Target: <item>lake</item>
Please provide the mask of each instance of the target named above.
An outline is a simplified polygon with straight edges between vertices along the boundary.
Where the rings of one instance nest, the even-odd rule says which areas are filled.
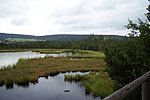
[[[79,85],[79,83],[69,82],[65,82],[64,79],[64,75],[67,74],[88,74],[86,73],[77,72],[73,73],[72,72],[70,73],[61,73],[55,76],[49,76],[46,78],[43,77],[39,78],[36,84],[30,83],[28,85],[22,86],[13,85],[13,88],[9,89],[4,86],[0,87],[0,100],[100,100],[100,98],[99,97],[95,98],[91,95],[89,94],[87,95],[84,88]],[[69,92],[64,92],[66,89],[71,91]]]
[[[15,84],[10,86],[6,85],[1,86],[0,89],[0,100],[40,100],[97,100],[101,99],[99,97],[95,98],[91,95],[86,93],[85,89],[82,87],[81,87],[79,83],[69,82],[64,81],[64,75],[67,74],[86,74],[88,73],[75,72],[73,72],[68,73],[59,73],[59,74],[55,76],[41,77],[35,82],[28,82],[24,84]],[[50,54],[43,54],[36,52],[29,51],[27,52],[8,52],[0,53],[0,68],[4,67],[5,66],[16,64],[19,59],[22,58],[36,58],[49,56],[56,57],[60,57],[64,56],[65,57],[69,55],[71,55],[71,53]],[[64,92],[64,90],[71,90],[68,92]]]
[[[65,57],[69,55],[71,55],[71,53],[65,53],[53,54],[55,53],[47,54],[42,54],[38,52],[26,51],[28,52],[6,52],[0,53],[0,68],[5,66],[6,68],[6,66],[16,64],[20,58],[37,58],[41,57],[42,58],[46,56],[59,57],[63,57],[64,56]]]

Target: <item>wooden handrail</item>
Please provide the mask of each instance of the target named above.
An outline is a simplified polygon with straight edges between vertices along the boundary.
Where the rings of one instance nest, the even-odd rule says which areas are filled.
[[[150,99],[149,95],[150,97],[150,79],[149,81],[150,75],[150,71],[146,73],[140,77],[136,79],[130,83],[126,85],[120,89],[116,91],[107,97],[106,97],[102,100],[122,100],[130,93],[135,89],[139,87],[141,84],[142,86],[142,100],[149,100]]]

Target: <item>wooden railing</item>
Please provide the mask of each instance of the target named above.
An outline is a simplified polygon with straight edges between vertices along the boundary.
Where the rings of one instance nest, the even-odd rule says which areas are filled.
[[[142,94],[142,100],[150,100],[150,71],[146,73],[140,77],[136,79],[122,88],[113,93],[109,96],[104,98],[103,100],[122,100],[135,89],[139,87],[141,84],[142,86],[142,92],[141,90]]]

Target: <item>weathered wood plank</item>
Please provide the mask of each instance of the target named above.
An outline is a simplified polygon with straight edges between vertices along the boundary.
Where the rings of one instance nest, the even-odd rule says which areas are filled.
[[[137,88],[145,82],[150,78],[150,71],[146,73],[140,77],[136,79],[130,83],[126,85],[122,88],[116,91],[109,96],[103,99],[104,100],[122,100],[130,93],[135,89]],[[143,99],[146,100],[148,99]]]
[[[142,100],[149,100],[150,98],[150,80],[148,80],[142,84]]]

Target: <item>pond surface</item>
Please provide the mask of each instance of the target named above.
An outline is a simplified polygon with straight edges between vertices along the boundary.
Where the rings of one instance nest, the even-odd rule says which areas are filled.
[[[30,51],[26,52],[6,52],[0,53],[0,68],[6,66],[16,64],[20,58],[36,58],[48,56],[57,57],[59,57],[71,55],[71,53],[65,53],[53,54],[55,53],[49,54],[42,54],[38,52],[35,52]]]
[[[72,83],[64,81],[64,75],[67,74],[88,74],[86,73],[77,72],[75,73],[64,73],[66,74],[61,73],[55,76],[49,76],[46,78],[43,77],[38,79],[38,83],[36,84],[29,83],[29,85],[25,87],[14,85],[12,89],[8,89],[4,86],[0,87],[0,100],[100,100],[100,98],[99,97],[95,98],[94,97],[90,95],[86,95],[84,88],[80,87],[81,86],[77,83],[72,82]],[[71,91],[69,92],[64,92],[66,89]]]

